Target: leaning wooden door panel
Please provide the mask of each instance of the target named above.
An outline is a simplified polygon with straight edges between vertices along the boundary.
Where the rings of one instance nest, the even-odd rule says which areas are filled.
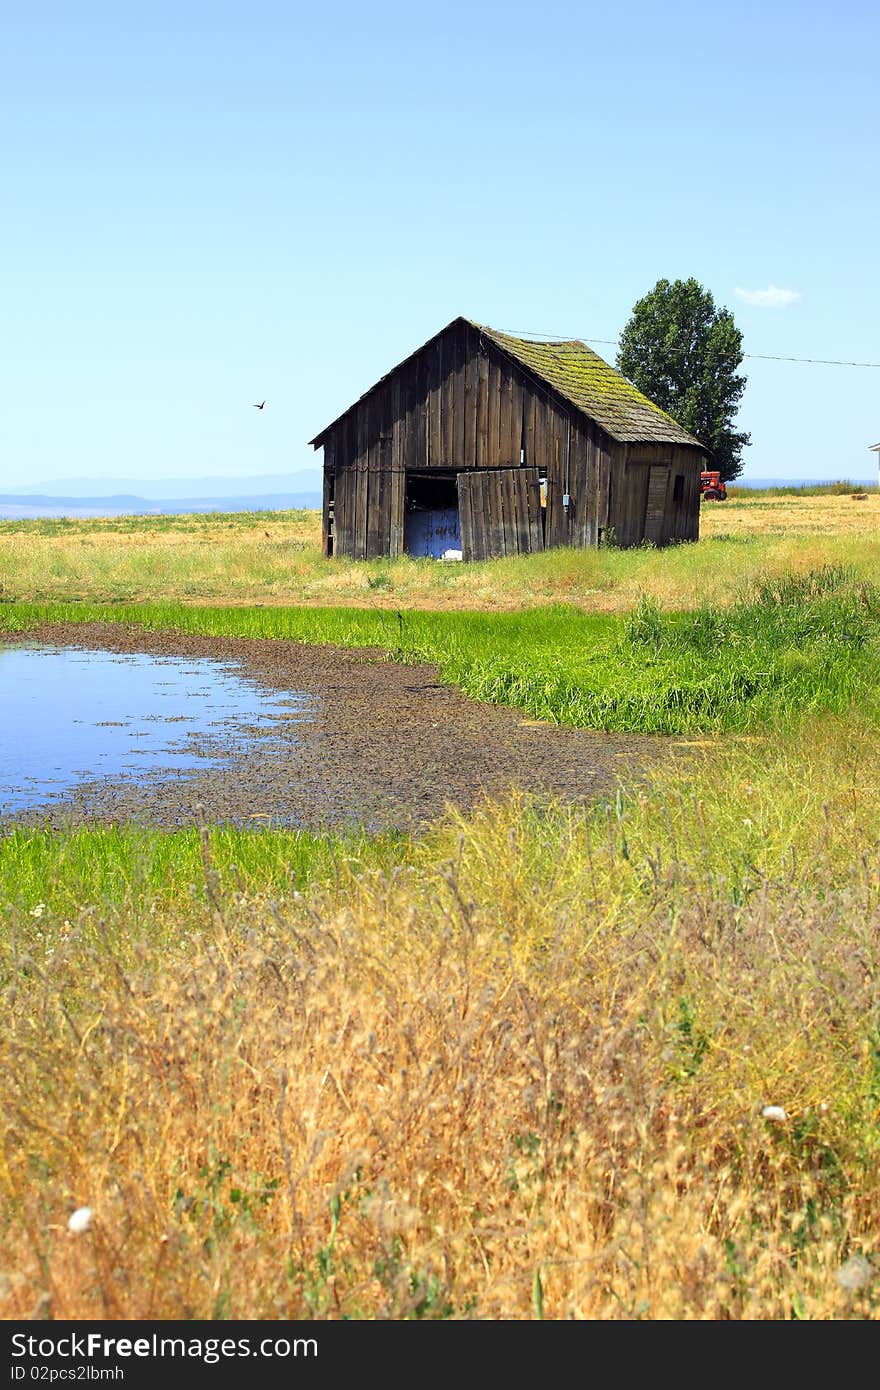
[[[461,534],[463,560],[481,560],[501,557],[505,555],[530,553],[544,548],[543,530],[540,519],[540,483],[537,468],[482,470],[457,474]]]
[[[482,472],[459,473],[457,477],[462,555],[463,561],[479,561],[487,558],[487,534],[485,518],[487,513],[487,475]]]

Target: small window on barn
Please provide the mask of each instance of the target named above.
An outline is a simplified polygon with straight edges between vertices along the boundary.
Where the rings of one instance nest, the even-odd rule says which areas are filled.
[[[673,498],[673,502],[679,502],[683,500],[684,492],[684,475],[676,475],[674,479]]]

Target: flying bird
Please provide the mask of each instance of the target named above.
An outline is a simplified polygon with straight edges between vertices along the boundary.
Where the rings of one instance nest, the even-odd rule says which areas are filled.
[[[254,403],[254,408],[262,410],[266,403],[264,399],[262,402],[258,404]]]

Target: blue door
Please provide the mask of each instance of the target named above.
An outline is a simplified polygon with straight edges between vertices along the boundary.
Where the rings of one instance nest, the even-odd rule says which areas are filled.
[[[461,541],[459,511],[457,507],[443,509],[429,510],[415,509],[407,512],[405,523],[405,552],[414,557],[442,558],[447,550],[461,551]]]

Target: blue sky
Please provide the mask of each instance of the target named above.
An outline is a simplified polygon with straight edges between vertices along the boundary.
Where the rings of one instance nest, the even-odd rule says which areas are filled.
[[[0,488],[64,479],[282,475],[320,466],[306,441],[399,360],[460,313],[507,331],[614,340],[636,302],[659,278],[696,277],[735,318],[744,335],[748,383],[738,423],[752,433],[746,476],[873,477],[880,431],[880,369],[762,361],[760,355],[880,362],[880,200],[878,196],[880,9],[873,3],[758,3],[500,4],[348,4],[50,3],[8,6],[0,62],[2,213],[0,220]],[[614,344],[593,343],[612,362]]]

